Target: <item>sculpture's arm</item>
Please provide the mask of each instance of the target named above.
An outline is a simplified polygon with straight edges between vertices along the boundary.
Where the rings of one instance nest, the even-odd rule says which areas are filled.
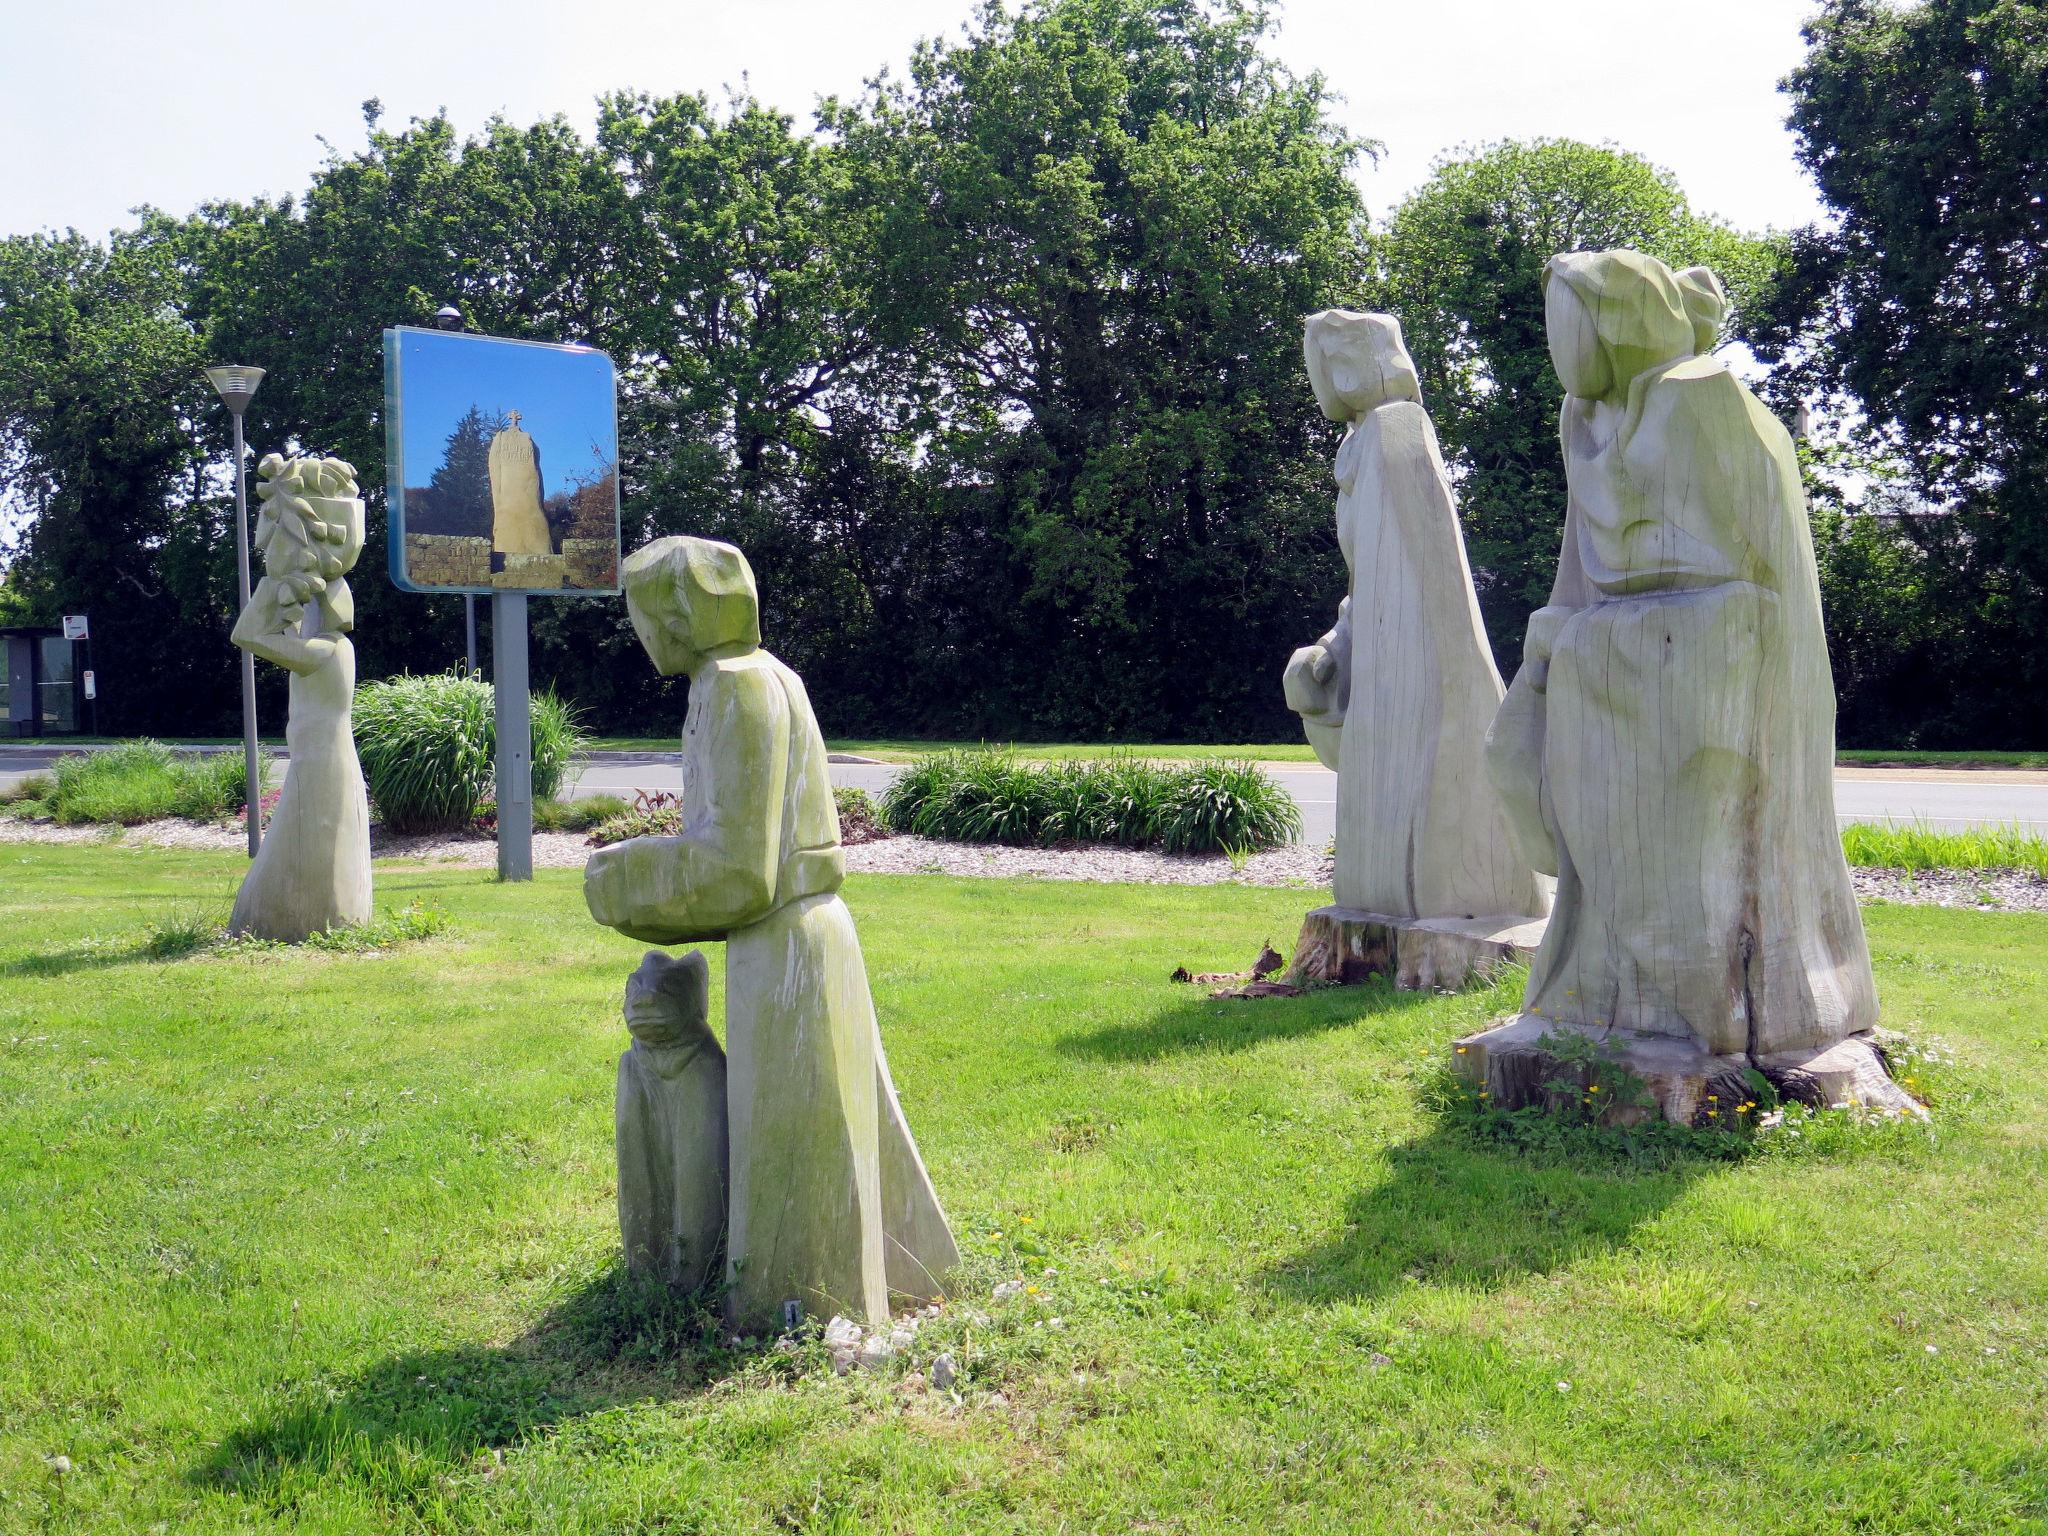
[[[260,580],[230,634],[233,644],[301,676],[315,672],[334,655],[335,639],[324,635],[306,636],[300,632],[306,599],[291,584],[304,578],[279,578],[267,575]]]
[[[694,676],[691,687],[708,690],[698,722],[706,761],[686,760],[686,779],[695,775],[707,798],[677,837],[639,837],[595,853],[586,865],[585,896],[594,920],[642,942],[660,944],[723,939],[730,931],[761,919],[772,910],[780,855],[780,826],[787,774],[790,721],[787,701],[770,671],[757,667],[724,668],[715,664]]]

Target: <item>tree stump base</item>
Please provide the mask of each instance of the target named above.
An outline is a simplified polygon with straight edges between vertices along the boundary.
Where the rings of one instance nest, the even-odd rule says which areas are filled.
[[[1284,979],[1293,984],[1355,984],[1382,974],[1403,990],[1456,989],[1475,979],[1486,980],[1507,964],[1530,959],[1541,942],[1547,919],[1515,915],[1466,918],[1401,918],[1331,905],[1313,910],[1306,917],[1297,944],[1293,965]]]
[[[1506,1110],[1535,1106],[1559,1109],[1566,1091],[1549,1086],[1554,1079],[1573,1075],[1539,1042],[1547,1035],[1575,1032],[1606,1046],[1601,1066],[1620,1068],[1642,1080],[1652,1101],[1646,1105],[1618,1100],[1599,1116],[1604,1124],[1636,1124],[1656,1113],[1675,1123],[1706,1127],[1737,1122],[1739,1106],[1752,1103],[1757,1095],[1746,1070],[1754,1066],[1784,1098],[1816,1108],[1858,1107],[1925,1119],[1926,1111],[1894,1081],[1872,1033],[1855,1034],[1826,1047],[1751,1057],[1708,1053],[1691,1040],[1615,1029],[1592,1029],[1525,1013],[1454,1043],[1452,1065],[1463,1079],[1486,1092],[1490,1106]]]

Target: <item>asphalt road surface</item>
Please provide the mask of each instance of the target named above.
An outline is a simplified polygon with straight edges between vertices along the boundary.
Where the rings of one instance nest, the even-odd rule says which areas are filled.
[[[1843,821],[1923,822],[1943,830],[2015,823],[2048,838],[2048,774],[1966,771],[1844,769],[1836,773],[1837,816]],[[674,755],[651,754],[608,754],[589,763],[573,791],[578,795],[681,789],[680,773]],[[1276,763],[1267,770],[1290,792],[1302,809],[1305,841],[1326,844],[1334,835],[1336,775],[1316,765]],[[0,746],[0,789],[27,774],[46,770],[59,750],[39,746]],[[901,771],[896,765],[834,764],[831,771],[834,784],[880,791]]]

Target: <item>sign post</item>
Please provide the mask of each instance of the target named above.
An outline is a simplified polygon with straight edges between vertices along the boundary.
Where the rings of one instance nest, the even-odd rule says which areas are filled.
[[[616,371],[609,357],[590,349],[403,327],[385,330],[385,409],[390,573],[404,592],[464,594],[470,670],[475,666],[474,602],[489,595],[499,876],[506,881],[531,880],[533,805],[527,599],[533,596],[616,596],[620,590]]]
[[[492,645],[496,749],[495,760],[498,874],[502,881],[523,881],[532,879],[532,837],[531,730],[528,667],[527,597],[524,593],[502,592],[492,594]]]

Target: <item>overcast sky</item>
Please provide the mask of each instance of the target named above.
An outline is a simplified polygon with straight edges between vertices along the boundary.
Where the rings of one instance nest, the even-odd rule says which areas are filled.
[[[957,32],[973,0],[268,0],[0,0],[0,234],[70,226],[101,235],[144,202],[182,213],[206,198],[299,191],[323,155],[320,136],[346,151],[362,144],[361,100],[380,97],[392,124],[445,107],[465,133],[499,111],[517,123],[559,111],[587,129],[595,95],[619,87],[666,93],[741,85],[806,122],[818,96],[851,93],[885,65],[898,72],[918,37]],[[1505,137],[1566,136],[1620,144],[1673,169],[1696,206],[1751,228],[1803,224],[1817,212],[1812,187],[1794,161],[1777,82],[1799,58],[1804,0],[1718,0],[1712,8],[1629,0],[1294,0],[1281,8],[1277,52],[1296,69],[1320,68],[1345,99],[1339,111],[1352,132],[1384,141],[1386,157],[1361,177],[1376,217],[1421,180],[1442,151]]]

